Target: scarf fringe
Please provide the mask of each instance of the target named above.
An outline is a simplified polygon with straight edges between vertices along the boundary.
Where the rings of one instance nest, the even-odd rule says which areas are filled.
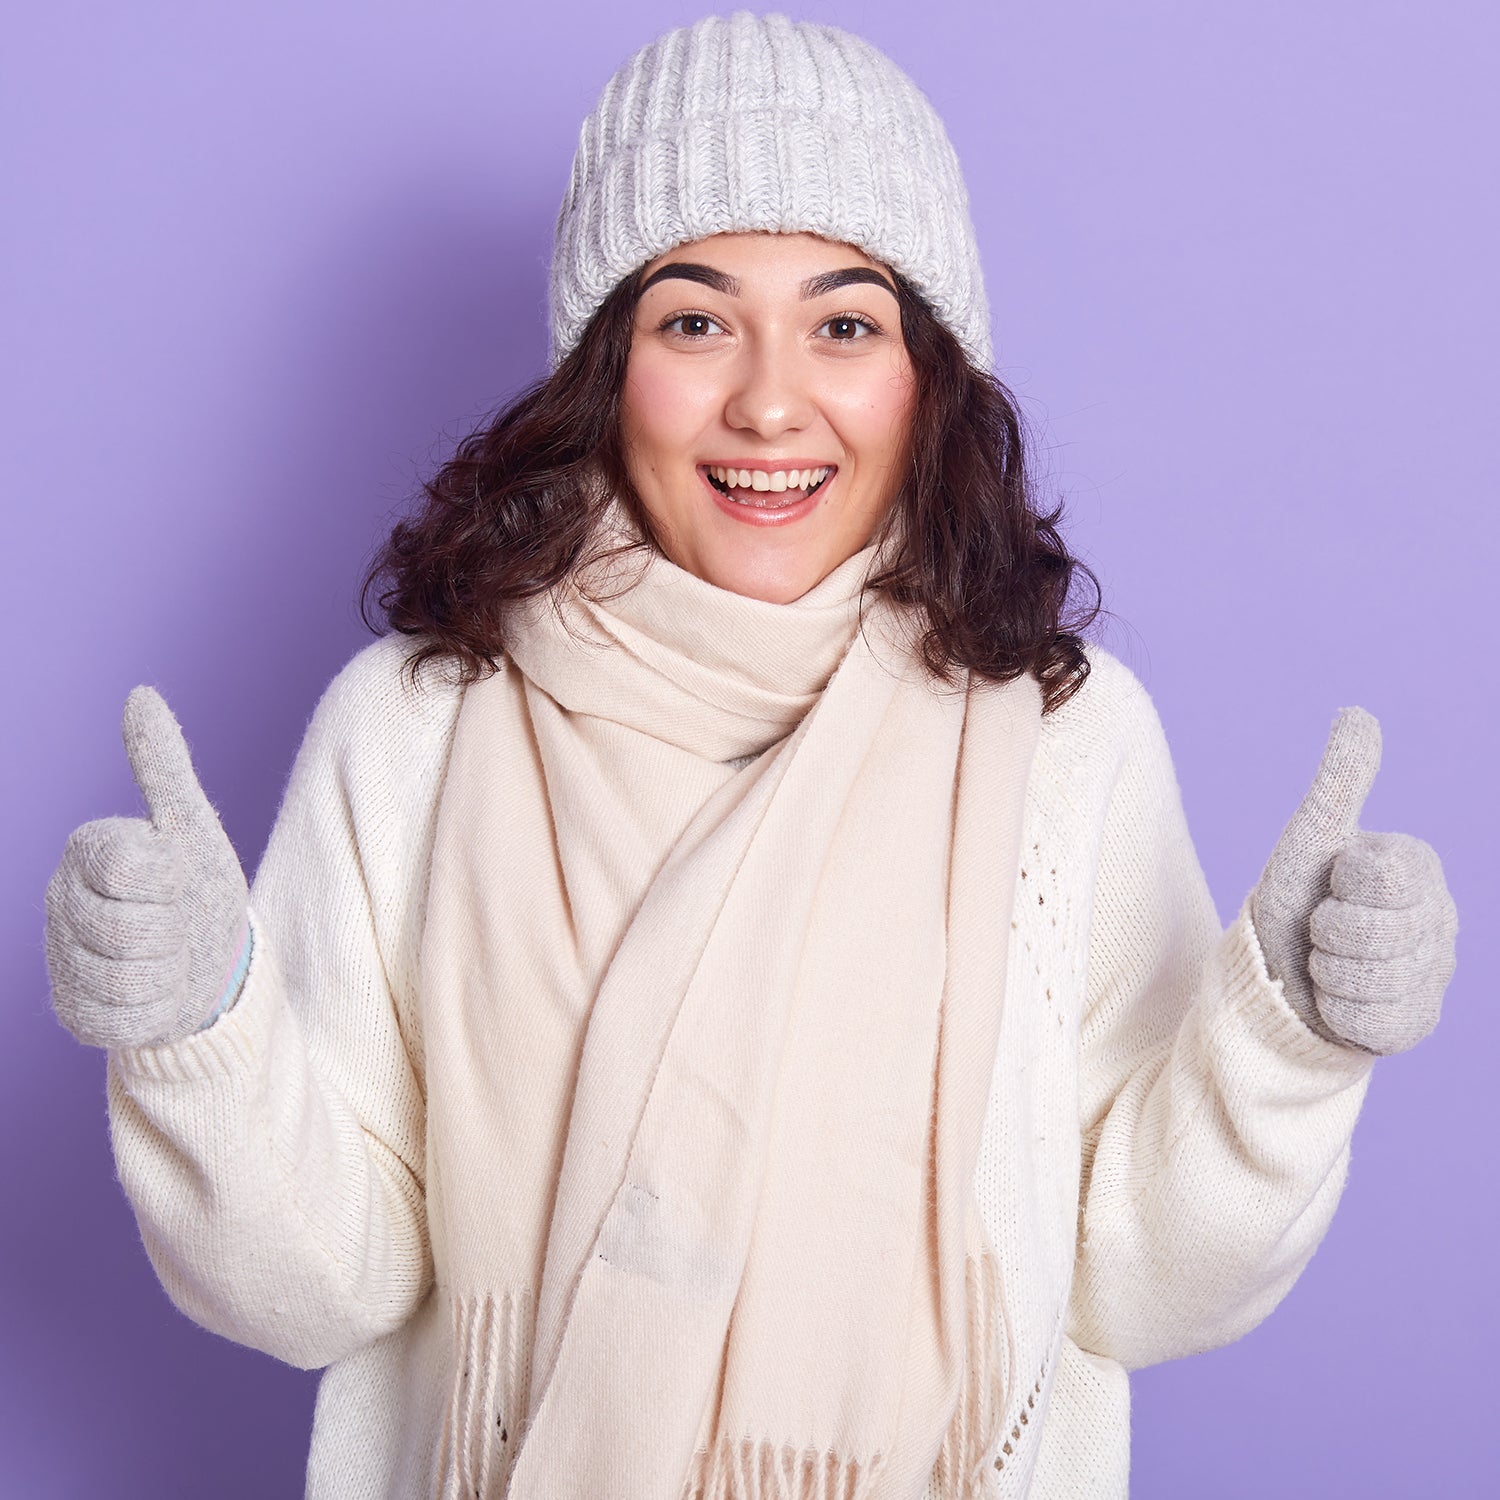
[[[455,1296],[450,1305],[453,1382],[439,1453],[436,1493],[443,1500],[497,1500],[503,1496],[524,1426],[528,1403],[530,1328],[529,1300],[507,1292],[498,1299],[488,1295]]]
[[[883,1465],[879,1454],[867,1461],[840,1458],[837,1454],[746,1439],[721,1438],[711,1450],[696,1453],[680,1500],[868,1500]]]
[[[990,1500],[997,1492],[993,1457],[1003,1429],[1005,1382],[1001,1366],[1009,1351],[1002,1347],[999,1272],[996,1257],[988,1249],[966,1260],[965,1285],[968,1344],[964,1373],[957,1406],[946,1433],[933,1472],[944,1500]]]
[[[967,1354],[958,1403],[944,1437],[932,1475],[944,1500],[991,1500],[998,1494],[994,1456],[1003,1430],[1005,1377],[998,1262],[989,1250],[965,1260]],[[801,1450],[764,1441],[720,1439],[711,1450],[698,1450],[680,1500],[867,1500],[873,1493],[883,1467],[880,1455],[865,1463],[813,1449]]]

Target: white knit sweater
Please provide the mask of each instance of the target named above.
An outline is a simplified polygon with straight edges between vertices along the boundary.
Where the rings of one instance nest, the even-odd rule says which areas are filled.
[[[1222,932],[1185,823],[1167,745],[1151,699],[1125,665],[1090,645],[1091,677],[1070,702],[1044,718],[1027,794],[1003,1027],[975,1185],[984,1222],[1001,1258],[1013,1421],[996,1459],[997,1494],[1063,1500],[1124,1496],[1128,1469],[1128,1369],[1225,1344],[1254,1327],[1285,1295],[1325,1232],[1340,1192],[1371,1059],[1312,1034],[1267,974],[1246,909]],[[440,1446],[458,1493],[489,1500],[487,1452],[513,1435],[494,1427],[486,1391],[526,1351],[507,1341],[501,1319],[450,1298],[426,1230],[424,1183],[445,1164],[427,1157],[419,951],[433,819],[461,693],[426,674],[415,692],[399,676],[409,640],[391,636],[359,652],[323,696],[300,751],[251,897],[255,952],[240,1001],[208,1030],[178,1043],[112,1053],[108,1093],[117,1164],[151,1258],[172,1300],[203,1326],[301,1367],[329,1367],[320,1387],[307,1481],[311,1500],[413,1500],[433,1494]]]

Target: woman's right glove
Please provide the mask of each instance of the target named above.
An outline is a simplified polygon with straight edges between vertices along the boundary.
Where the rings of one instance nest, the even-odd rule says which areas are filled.
[[[249,957],[248,886],[233,847],[198,782],[180,727],[159,693],[143,685],[129,693],[121,729],[132,771],[149,809],[150,819],[112,817],[87,823],[72,832],[46,893],[46,954],[55,1012],[64,1026],[87,1045],[115,1048],[177,1040],[203,1028],[236,998]]]

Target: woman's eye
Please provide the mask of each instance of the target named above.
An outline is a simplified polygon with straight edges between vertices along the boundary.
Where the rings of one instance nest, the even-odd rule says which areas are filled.
[[[664,330],[675,331],[689,338],[703,338],[719,328],[717,321],[705,314],[697,313],[683,313],[672,317],[662,325]]]
[[[874,325],[865,319],[854,315],[839,315],[825,321],[822,327],[828,331],[828,336],[835,341],[848,342],[867,337],[878,332]]]

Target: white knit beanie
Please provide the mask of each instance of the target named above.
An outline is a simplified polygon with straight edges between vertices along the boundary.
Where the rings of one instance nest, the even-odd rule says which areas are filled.
[[[868,42],[834,27],[741,11],[671,31],[638,52],[611,77],[583,128],[557,225],[549,284],[553,365],[572,351],[605,298],[625,276],[677,245],[727,231],[809,232],[856,246],[910,280],[978,367],[988,370],[991,356],[988,310],[966,192],[956,154],[932,105],[906,75]]]

